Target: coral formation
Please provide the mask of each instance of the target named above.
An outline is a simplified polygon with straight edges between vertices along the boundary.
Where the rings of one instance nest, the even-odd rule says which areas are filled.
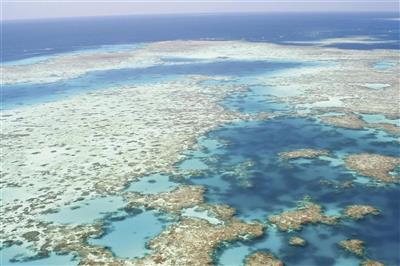
[[[362,256],[364,253],[364,241],[356,239],[351,239],[347,240],[343,240],[339,242],[339,246],[346,250],[359,256]]]
[[[264,252],[258,251],[257,251],[246,257],[245,262],[245,266],[284,266],[283,262],[275,258],[272,254]]]
[[[379,210],[371,206],[367,205],[356,204],[354,205],[350,205],[346,207],[344,211],[344,215],[350,218],[358,220],[363,218],[367,215],[371,214],[372,215],[377,215],[381,212]]]
[[[156,194],[144,194],[132,192],[128,192],[124,193],[124,198],[128,203],[127,207],[130,208],[142,207],[143,206],[146,208],[155,209],[168,212],[176,212],[182,210],[180,209],[191,207],[203,203],[204,199],[203,198],[204,188],[200,186],[192,186],[182,185],[170,191]]]
[[[293,246],[305,246],[307,244],[306,240],[303,239],[303,238],[296,236],[294,236],[289,239],[289,244]]]
[[[362,262],[361,265],[362,266],[384,266],[386,265],[378,261],[368,259],[368,260]]]
[[[400,163],[400,157],[395,157],[376,154],[364,153],[360,154],[355,154],[349,155],[346,159],[346,166],[350,169],[356,171],[358,174],[373,178],[378,181],[389,183],[399,183],[399,175],[390,175],[389,173],[395,169]]]
[[[311,223],[317,223],[334,224],[338,222],[339,217],[333,216],[327,216],[323,214],[322,206],[309,202],[308,202],[294,210],[286,211],[276,215],[269,216],[268,220],[272,223],[276,225],[280,230],[285,231],[297,230],[301,229],[303,225]]]
[[[198,219],[184,218],[179,224],[173,225],[168,228],[158,236],[150,241],[147,246],[154,251],[154,252],[134,262],[138,265],[153,265],[157,264],[162,265],[208,265],[212,264],[212,255],[216,247],[226,241],[230,241],[240,239],[244,240],[263,235],[263,226],[259,223],[247,224],[234,219],[223,225],[213,225],[204,220]]]

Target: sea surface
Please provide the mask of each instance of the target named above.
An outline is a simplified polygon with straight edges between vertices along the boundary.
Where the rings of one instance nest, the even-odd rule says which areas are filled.
[[[323,206],[329,215],[336,215],[348,204],[370,204],[380,209],[383,215],[356,221],[346,221],[335,226],[319,225],[306,226],[299,232],[283,233],[270,226],[264,237],[248,242],[239,242],[220,247],[215,254],[215,263],[219,265],[239,265],[250,252],[257,250],[271,251],[288,265],[312,266],[331,265],[347,266],[360,265],[360,258],[348,254],[337,246],[338,241],[349,238],[358,238],[367,242],[367,256],[390,265],[400,265],[400,231],[399,227],[400,207],[398,186],[378,187],[368,186],[369,179],[345,169],[343,158],[350,153],[367,152],[399,156],[400,145],[396,138],[380,131],[370,129],[360,130],[342,129],[321,124],[317,119],[281,116],[271,120],[239,122],[221,127],[198,139],[198,149],[186,151],[187,159],[175,166],[182,171],[199,170],[201,175],[180,181],[164,173],[154,173],[129,186],[125,190],[152,194],[168,191],[181,184],[203,185],[207,187],[206,198],[207,202],[228,204],[236,209],[238,217],[247,221],[257,220],[264,223],[269,215],[293,208],[307,196]],[[399,22],[391,19],[399,15],[387,13],[333,14],[249,14],[178,16],[142,16],[5,22],[3,28],[2,64],[20,64],[36,62],[58,53],[76,53],[101,50],[121,50],[152,41],[201,39],[234,40],[281,43],[353,36],[369,36],[393,42],[374,44],[338,44],[334,46],[343,49],[399,49]],[[194,61],[179,65],[167,65],[138,69],[124,69],[93,72],[77,78],[46,84],[26,84],[1,86],[2,109],[10,109],[58,100],[74,95],[111,86],[153,82],[174,79],[186,74],[232,75],[238,78],[233,83],[251,87],[247,93],[235,94],[225,99],[222,104],[229,109],[252,114],[275,111],[286,112],[292,107],[274,101],[274,97],[297,93],[267,86],[260,86],[256,81],[258,76],[302,66],[296,62],[243,61],[203,62]],[[117,256],[123,258],[138,258],[150,252],[145,243],[161,232],[165,227],[174,222],[168,215],[139,209],[130,212],[124,211],[122,197],[112,196],[80,203],[44,216],[43,220],[56,223],[77,224],[92,223],[100,219],[106,221],[106,233],[101,237],[88,240],[89,244],[106,246]],[[24,245],[1,249],[2,265],[77,265],[79,260],[71,255],[52,254],[47,258],[34,257]],[[294,160],[290,163],[279,158],[276,153],[301,148],[327,149],[332,151],[332,157]],[[295,234],[306,239],[309,244],[302,248],[287,246],[288,238]],[[355,178],[355,186],[345,189],[338,189],[335,184]],[[376,122],[382,121],[383,117],[370,115],[364,118]],[[186,215],[201,217],[203,214],[187,210]],[[323,185],[320,180],[331,180],[335,185]],[[389,63],[381,62],[377,68],[391,67]]]
[[[207,39],[228,40],[236,40],[243,39],[249,41],[283,43],[287,41],[311,41],[330,38],[353,36],[370,36],[380,38],[384,40],[394,40],[395,43],[367,45],[341,44],[335,45],[344,48],[369,49],[399,48],[399,22],[392,19],[400,17],[397,12],[389,13],[304,13],[237,14],[171,15],[109,17],[95,18],[80,18],[24,21],[9,21],[3,22],[3,38],[2,61],[9,61],[53,54],[63,52],[69,52],[84,49],[95,49],[103,46],[128,44],[169,40]]]

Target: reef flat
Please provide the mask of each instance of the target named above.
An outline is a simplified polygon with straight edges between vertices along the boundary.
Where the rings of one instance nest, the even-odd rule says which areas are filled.
[[[383,130],[391,134],[396,135],[400,135],[400,126],[388,123],[369,123],[363,120],[360,116],[350,113],[351,114],[333,115],[329,115],[321,116],[320,118],[322,122],[327,124],[345,128],[356,129],[371,128],[375,128]]]
[[[211,200],[207,192],[213,184],[185,184],[186,180],[204,177],[219,157],[215,156],[189,163],[187,168],[179,166],[196,147],[196,141],[211,131],[236,122],[272,123],[282,117],[302,117],[314,119],[319,123],[348,129],[386,131],[390,140],[399,132],[399,126],[385,121],[399,119],[397,96],[399,92],[398,64],[386,69],[375,69],[374,65],[383,61],[395,61],[400,58],[396,50],[345,50],[323,47],[306,47],[237,41],[170,41],[145,44],[132,50],[53,56],[34,64],[3,66],[4,84],[41,84],[71,80],[89,73],[131,68],[147,70],[162,66],[163,71],[174,74],[173,78],[121,86],[113,86],[51,102],[2,111],[2,204],[1,231],[2,249],[18,244],[33,251],[38,256],[46,256],[55,252],[73,254],[81,265],[202,265],[214,263],[217,249],[232,242],[246,241],[269,234],[268,224],[276,226],[282,234],[321,224],[333,225],[345,218],[359,219],[381,213],[379,209],[365,204],[348,202],[342,215],[329,213],[331,207],[308,202],[290,211],[280,206],[279,212],[272,208],[261,214],[263,220],[259,222],[241,219],[232,206]],[[47,221],[42,217],[59,212],[64,208],[74,208],[78,203],[109,196],[119,197],[122,202],[115,210],[133,213],[138,209],[171,215],[173,222],[145,243],[148,253],[139,258],[121,258],[105,247],[92,244],[87,240],[106,234],[105,218],[86,223],[63,223]],[[296,92],[271,96],[276,104],[284,104],[288,108],[248,114],[228,108],[223,101],[234,95],[242,96],[251,89],[239,82],[240,77],[226,72],[194,74],[189,70],[184,75],[179,68],[187,66],[193,61],[207,69],[213,63],[228,64],[234,62],[297,62],[299,66],[279,71],[248,73],[257,85]],[[399,178],[393,172],[399,164],[400,158],[383,154],[347,152],[343,161],[332,150],[319,147],[301,148],[282,147],[273,154],[281,159],[295,159],[325,157],[319,164],[333,164],[340,161],[336,168],[345,167],[356,175],[366,176],[385,183],[397,183]],[[234,180],[241,189],[254,190],[260,180],[252,177],[260,174],[253,170],[260,160],[245,160],[220,170],[222,178]],[[129,184],[149,175],[158,173],[169,175],[183,183],[164,191],[153,193],[126,190]],[[241,263],[251,265],[283,265],[279,254],[257,251],[247,255]],[[383,115],[382,122],[372,123],[365,120],[363,115]],[[285,192],[278,191],[280,202],[291,203]],[[378,90],[365,87],[367,83],[386,84]],[[291,239],[291,244],[305,246],[301,237]],[[352,180],[339,180],[338,184],[353,184]],[[309,247],[315,239],[305,238]],[[302,167],[294,162],[291,166],[298,170]],[[221,193],[234,197],[220,188]],[[267,138],[263,142],[274,142]],[[227,140],[222,146],[231,144]],[[174,61],[167,58],[180,58]]]
[[[142,175],[157,171],[171,172],[173,164],[182,159],[181,153],[193,145],[197,137],[222,123],[232,122],[242,116],[226,110],[217,104],[227,93],[244,89],[239,86],[226,86],[222,89],[207,89],[196,85],[203,77],[186,77],[182,81],[145,86],[114,88],[55,102],[2,112],[3,131],[2,136],[2,188],[3,198],[8,200],[3,202],[2,233],[3,240],[24,241],[22,235],[37,226],[40,215],[51,212],[75,202],[100,196],[117,194],[124,189],[127,183]],[[13,200],[11,195],[23,191],[23,197],[18,197]]]
[[[284,96],[277,97],[282,101],[288,102],[295,107],[296,112],[303,114],[312,110],[320,112],[327,112],[332,108],[350,115],[359,114],[382,114],[390,118],[399,118],[397,102],[399,82],[397,75],[400,69],[399,63],[384,69],[377,69],[373,66],[381,61],[398,62],[399,54],[394,50],[375,50],[371,51],[355,50],[346,50],[322,47],[304,47],[263,43],[252,43],[240,41],[165,41],[167,42],[150,43],[134,49],[125,51],[103,52],[93,53],[86,55],[66,55],[56,56],[45,61],[31,64],[2,67],[4,84],[53,82],[58,80],[76,77],[86,73],[110,69],[135,68],[146,68],[158,65],[185,65],[190,60],[197,60],[203,63],[219,61],[223,62],[235,60],[258,61],[302,62],[309,64],[283,75],[259,77],[258,81],[262,84],[286,88],[296,87],[296,90],[302,92],[298,95]],[[380,83],[388,85],[380,90],[365,88],[364,83]],[[180,58],[182,62],[171,61],[165,61],[164,58]],[[356,124],[360,122],[348,120],[347,124]]]

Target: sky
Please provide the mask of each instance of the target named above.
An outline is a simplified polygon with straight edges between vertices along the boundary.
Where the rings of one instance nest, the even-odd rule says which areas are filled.
[[[107,16],[126,15],[165,14],[212,13],[255,12],[380,12],[398,12],[400,3],[396,0],[285,0],[185,0],[149,0],[145,1],[131,0],[0,0],[1,4],[1,20],[37,19],[69,17]]]

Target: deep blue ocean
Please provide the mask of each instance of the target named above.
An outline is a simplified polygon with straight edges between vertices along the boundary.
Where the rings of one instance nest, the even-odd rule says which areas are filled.
[[[384,40],[397,40],[397,43],[368,45],[351,45],[347,44],[337,45],[342,48],[370,49],[377,48],[399,49],[399,21],[389,19],[399,17],[399,13],[279,13],[257,14],[236,14],[172,15],[84,18],[20,21],[9,21],[3,22],[3,33],[2,38],[3,44],[2,55],[3,61],[7,61],[82,49],[90,49],[103,45],[126,44],[167,40],[188,39],[248,40],[252,41],[281,43],[287,41],[306,41],[357,35],[378,37]]]
[[[182,183],[207,186],[206,202],[227,204],[235,208],[239,218],[247,221],[256,220],[266,223],[268,216],[292,208],[307,195],[324,207],[329,215],[337,215],[348,204],[369,204],[381,209],[381,215],[367,218],[360,221],[345,220],[334,226],[316,224],[306,226],[300,231],[284,233],[270,226],[263,237],[247,242],[238,242],[220,247],[214,255],[216,265],[238,266],[251,251],[262,250],[271,252],[290,266],[356,266],[363,260],[338,248],[337,242],[347,238],[358,238],[365,241],[368,258],[379,260],[390,266],[399,265],[400,233],[399,219],[400,213],[399,186],[376,187],[369,186],[368,179],[345,169],[342,159],[349,154],[367,152],[395,156],[399,156],[400,146],[397,138],[378,130],[364,129],[360,130],[342,129],[321,124],[317,119],[284,116],[264,121],[245,121],[222,126],[199,139],[199,149],[186,151],[187,159],[175,165],[179,171],[202,170],[200,175],[180,181],[163,173],[143,177],[140,181],[130,184],[127,190],[145,193],[165,192]],[[335,46],[344,49],[399,49],[399,21],[389,20],[399,16],[394,13],[282,14],[253,14],[117,17],[4,22],[2,58],[5,62],[66,52],[100,48],[105,46],[182,39],[209,39],[283,43],[287,41],[306,41],[353,36],[370,36],[395,42],[370,45],[362,44],[339,44]],[[221,103],[227,108],[245,113],[288,111],[291,107],[274,101],[275,97],[289,92],[258,84],[254,79],[257,75],[302,66],[297,62],[241,61],[228,61],[221,62],[205,62],[194,61],[184,65],[163,65],[146,68],[108,70],[88,73],[77,78],[52,83],[7,85],[2,88],[3,108],[17,108],[22,105],[53,101],[76,94],[108,87],[174,79],[182,75],[199,74],[214,76],[229,74],[238,78],[232,83],[249,86],[249,92],[231,95]],[[126,213],[123,209],[124,203],[120,197],[113,196],[75,204],[74,208],[66,207],[43,218],[48,221],[71,224],[89,223],[99,219],[105,219],[106,232],[103,236],[87,241],[91,244],[107,246],[117,257],[126,258],[140,257],[150,252],[144,243],[157,235],[171,222],[166,214],[147,211]],[[78,265],[78,258],[53,254],[48,258],[32,259],[24,248],[15,246],[1,250],[4,265]],[[280,159],[277,153],[300,148],[328,149],[333,153],[331,158],[300,159],[290,162]],[[304,248],[288,246],[288,238],[294,235],[302,236],[310,243]],[[354,187],[339,189],[340,182],[354,180]],[[330,180],[331,184],[323,184],[320,180]],[[208,83],[225,81],[203,81],[206,87]]]

